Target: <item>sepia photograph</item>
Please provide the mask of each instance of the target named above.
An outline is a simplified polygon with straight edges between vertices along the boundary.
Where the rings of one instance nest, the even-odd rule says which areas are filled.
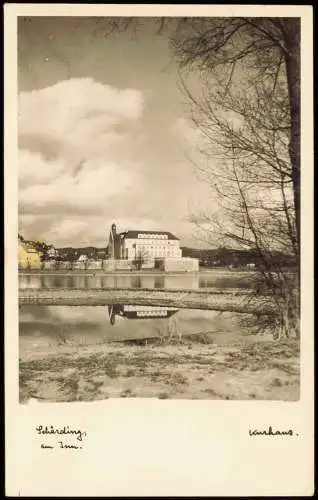
[[[313,47],[313,13],[310,6],[254,5],[6,4],[4,8],[4,34],[5,348],[6,496],[164,496],[303,497],[314,493],[314,273],[313,202],[314,198]]]
[[[292,402],[300,400],[300,358],[301,136],[301,17],[183,17],[19,16],[17,20],[18,80],[18,220],[19,384],[19,404],[35,401],[55,404],[100,401],[112,398],[148,398],[178,400],[252,400]]]

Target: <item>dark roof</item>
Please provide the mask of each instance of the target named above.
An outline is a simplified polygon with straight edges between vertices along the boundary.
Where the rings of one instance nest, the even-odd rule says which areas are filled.
[[[119,233],[122,238],[131,238],[133,239],[138,238],[139,233],[140,234],[152,234],[163,235],[167,235],[169,240],[179,240],[179,238],[178,238],[170,232],[164,231],[152,231],[146,230],[148,231],[138,230],[129,230],[121,233]]]

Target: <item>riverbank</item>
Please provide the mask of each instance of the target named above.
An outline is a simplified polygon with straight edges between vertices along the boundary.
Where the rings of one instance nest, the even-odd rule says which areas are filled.
[[[255,296],[251,290],[234,289],[192,290],[126,289],[115,288],[99,289],[32,289],[25,288],[19,290],[19,305],[53,305],[76,306],[84,305],[89,306],[102,306],[112,304],[128,304],[141,305],[166,306],[181,308],[235,312],[252,313],[258,312],[264,314],[273,311],[273,303],[270,296]]]
[[[31,269],[27,270],[23,269],[19,270],[19,274],[29,276],[39,275],[50,276],[54,275],[65,276],[129,276],[134,275],[141,276],[145,275],[150,276],[168,276],[209,275],[218,276],[249,275],[253,276],[258,272],[248,269],[212,268],[207,269],[205,268],[200,268],[200,270],[191,272],[179,271],[167,272],[159,270],[150,269],[138,270],[133,270],[129,271],[125,270],[121,270],[109,271],[101,269],[91,270],[67,270],[59,269],[55,270],[41,269]]]
[[[253,337],[225,345],[188,339],[180,343],[142,345],[128,345],[116,343],[103,343],[91,346],[70,344],[41,348],[32,347],[20,349],[20,402],[25,403],[31,398],[47,402],[91,401],[117,397],[149,397],[163,399],[177,399],[252,400],[277,400],[294,401],[299,399],[299,345],[297,341],[277,342],[261,337]]]

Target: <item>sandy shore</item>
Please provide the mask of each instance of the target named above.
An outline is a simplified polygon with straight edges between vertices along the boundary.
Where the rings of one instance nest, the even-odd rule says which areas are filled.
[[[242,400],[250,399],[295,401],[299,398],[299,345],[296,341],[288,342],[277,342],[261,337],[248,340],[240,340],[230,345],[218,345],[189,340],[174,344],[132,345],[105,343],[92,346],[71,344],[39,349],[31,348],[20,350],[20,402],[26,402],[31,398],[49,402],[92,401],[115,397],[153,397],[163,399],[173,398],[192,399],[219,399]]]

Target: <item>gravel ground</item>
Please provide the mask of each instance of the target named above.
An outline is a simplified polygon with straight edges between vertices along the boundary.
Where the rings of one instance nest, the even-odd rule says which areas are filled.
[[[70,344],[43,348],[25,347],[20,350],[20,402],[25,404],[30,398],[52,402],[91,401],[117,397],[150,397],[164,399],[171,398],[194,399],[245,400],[249,399],[294,401],[299,399],[300,384],[299,343],[295,341],[279,342],[260,337],[247,340],[240,340],[230,346],[205,343],[192,339],[168,344],[150,343],[143,345],[131,345],[116,343],[104,343],[91,346]]]

